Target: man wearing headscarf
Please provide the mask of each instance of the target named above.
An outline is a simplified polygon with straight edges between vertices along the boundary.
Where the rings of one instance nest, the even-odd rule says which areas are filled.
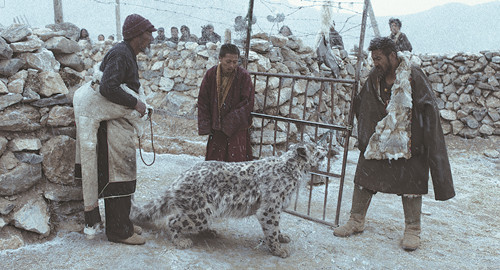
[[[97,135],[97,165],[98,179],[92,179],[82,178],[85,225],[84,232],[90,240],[99,231],[102,223],[98,203],[98,198],[104,198],[106,235],[109,241],[133,245],[141,245],[145,243],[145,239],[141,236],[142,228],[132,224],[129,218],[131,206],[131,198],[136,188],[136,153],[134,127],[125,119],[117,119],[101,122]],[[122,30],[124,40],[111,48],[105,56],[100,66],[103,75],[98,88],[101,94],[111,102],[135,109],[143,116],[146,112],[146,105],[138,99],[127,93],[121,87],[122,83],[134,91],[139,92],[140,84],[136,55],[145,51],[153,40],[152,33],[156,30],[149,20],[137,14],[131,14],[125,18]],[[75,177],[82,177],[82,168],[76,164]],[[83,139],[79,143],[86,143],[82,137],[78,139]],[[82,156],[80,160],[84,161],[86,157]]]

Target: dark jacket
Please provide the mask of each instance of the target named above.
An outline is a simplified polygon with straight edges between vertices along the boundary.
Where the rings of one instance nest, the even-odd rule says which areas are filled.
[[[207,71],[202,82],[198,98],[198,129],[199,135],[210,135],[208,144],[206,160],[242,161],[251,159],[250,139],[248,129],[252,123],[251,114],[254,104],[255,91],[248,71],[241,67],[237,68],[235,77],[224,103],[221,108],[220,114],[218,108],[218,99],[216,85],[216,77],[217,65]]]
[[[364,153],[377,124],[387,114],[385,106],[379,98],[379,79],[373,69],[359,94],[354,99],[354,109],[358,122],[358,139],[360,154],[354,180],[356,184],[371,190],[387,193],[402,194],[424,194],[428,193],[429,168],[431,173],[435,196],[435,200],[446,200],[452,198],[455,194],[445,141],[440,121],[440,116],[429,81],[420,68],[412,66],[411,75],[412,98],[413,106],[411,115],[411,158],[394,160],[368,160],[364,158]]]
[[[127,42],[123,41],[111,48],[105,56],[100,66],[100,70],[104,72],[100,84],[100,93],[110,101],[127,107],[134,108],[137,102],[136,98],[122,90],[123,89],[119,86],[124,83],[131,89],[138,93],[140,86],[138,68],[135,54],[130,46]]]
[[[406,35],[403,33],[401,31],[396,41],[395,40],[397,52],[398,51],[412,51],[412,46]],[[392,33],[390,37],[390,38],[394,40],[395,37]]]

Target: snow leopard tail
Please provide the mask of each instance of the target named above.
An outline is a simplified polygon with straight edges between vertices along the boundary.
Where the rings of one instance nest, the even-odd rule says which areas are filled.
[[[138,223],[146,223],[153,222],[159,220],[167,215],[172,211],[174,198],[172,193],[168,190],[164,195],[159,198],[152,201],[142,206],[138,206],[135,202],[132,205],[130,216],[131,220]]]

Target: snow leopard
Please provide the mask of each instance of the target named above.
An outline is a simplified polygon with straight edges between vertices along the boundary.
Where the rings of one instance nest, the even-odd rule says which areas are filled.
[[[217,233],[209,228],[215,218],[241,218],[255,215],[262,228],[267,246],[273,255],[285,258],[289,256],[289,250],[280,244],[290,242],[290,237],[280,231],[280,215],[289,204],[293,194],[303,181],[306,172],[318,167],[326,155],[326,148],[315,143],[299,143],[291,146],[288,151],[277,157],[269,157],[258,160],[238,162],[206,161],[197,164],[180,175],[162,194],[159,198],[147,203],[143,206],[139,206],[134,202],[131,213],[131,219],[136,222],[144,224],[150,224],[165,229],[175,246],[182,249],[191,247],[193,243],[191,239],[187,238],[185,234],[202,233],[215,237]]]

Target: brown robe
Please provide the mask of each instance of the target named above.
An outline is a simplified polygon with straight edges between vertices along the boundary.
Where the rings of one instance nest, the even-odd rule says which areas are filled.
[[[244,161],[252,159],[252,154],[250,142],[249,128],[252,123],[250,112],[253,110],[255,93],[249,73],[243,67],[238,67],[235,72],[235,76],[223,104],[219,107],[217,85],[217,65],[207,71],[202,82],[198,98],[198,129],[199,135],[209,135],[207,146],[206,160],[233,161]]]
[[[426,194],[428,190],[429,169],[431,173],[435,196],[435,200],[446,200],[452,198],[455,194],[445,141],[440,121],[440,116],[429,81],[420,68],[412,66],[411,73],[412,101],[413,105],[411,117],[411,158],[394,160],[367,160],[364,156],[365,150],[378,122],[387,114],[385,105],[379,98],[379,79],[373,69],[359,94],[355,97],[354,108],[358,121],[358,137],[360,153],[354,181],[358,185],[374,191],[397,194]]]

